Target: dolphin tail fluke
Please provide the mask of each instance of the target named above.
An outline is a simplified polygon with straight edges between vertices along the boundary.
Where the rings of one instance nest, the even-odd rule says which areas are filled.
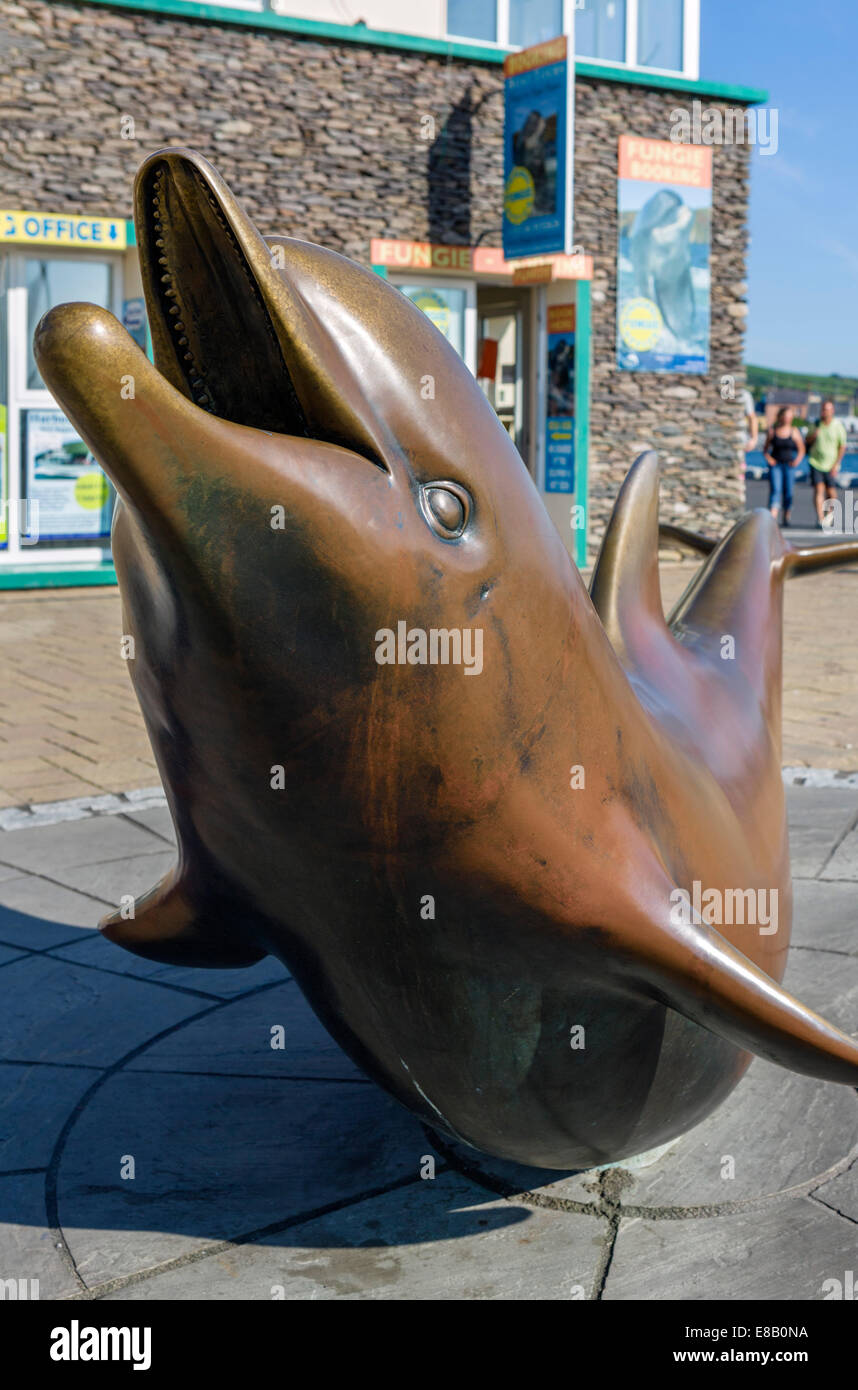
[[[803,548],[789,547],[783,561],[784,567],[788,578],[797,577],[804,574],[816,572],[846,564],[858,564],[858,541],[829,542],[819,546]]]
[[[659,539],[677,542],[692,550],[705,555],[711,554],[713,550],[717,547],[718,541],[702,533],[693,531],[670,523],[660,523],[659,528]]]
[[[708,1030],[739,1047],[785,1068],[823,1080],[858,1086],[858,1042],[803,1005],[722,936],[715,928],[698,921],[679,926],[661,921],[648,939],[643,966],[645,985],[661,1001]]]
[[[224,919],[222,906],[213,906],[211,911],[200,912],[179,877],[173,871],[133,904],[133,916],[126,906],[104,917],[98,925],[105,938],[144,958],[175,966],[214,968],[236,968],[253,965],[267,953],[237,937],[230,921]]]
[[[590,586],[591,599],[615,651],[626,659],[645,647],[653,634],[666,635],[667,631],[662,608],[658,562],[658,460],[654,451],[646,451],[635,460],[620,490],[606,530]]]
[[[781,694],[783,582],[787,573],[783,562],[789,550],[772,515],[760,508],[743,516],[706,559],[666,620],[672,633],[686,649],[697,652],[726,675],[740,677],[745,687],[769,712],[770,721],[779,721]]]
[[[858,563],[858,540],[827,543],[812,547],[796,547],[787,545],[783,560],[783,566],[788,578],[821,571],[841,565]],[[704,534],[671,524],[660,523],[659,528],[659,539],[675,542],[703,555],[710,555],[717,547],[720,542]]]

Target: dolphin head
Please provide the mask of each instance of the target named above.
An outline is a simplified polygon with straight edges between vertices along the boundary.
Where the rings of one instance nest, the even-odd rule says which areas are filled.
[[[454,723],[471,751],[467,775],[489,779],[500,774],[498,749],[515,747],[533,709],[543,703],[569,626],[570,593],[578,578],[514,445],[460,357],[417,307],[382,278],[319,246],[281,237],[264,240],[214,169],[193,151],[170,149],[147,158],[135,182],[135,219],[154,353],[153,367],[109,314],[86,305],[64,305],[45,316],[36,335],[36,354],[49,385],[114,482],[121,497],[114,528],[114,550],[126,600],[128,628],[139,633],[133,674],[148,719],[163,767],[177,741],[162,730],[181,720],[185,760],[199,740],[191,728],[202,697],[207,703],[208,756],[217,741],[254,748],[253,773],[233,766],[233,781],[257,776],[269,760],[307,788],[304,815],[369,804],[378,787],[348,785],[360,740],[368,740],[378,766],[401,763],[400,744],[410,746],[414,776],[432,779],[456,801],[465,771],[448,732]],[[404,632],[447,632],[422,664],[419,639],[402,662]],[[478,679],[488,663],[508,670],[505,683]],[[384,633],[394,634],[396,661],[380,664]],[[471,660],[454,662],[462,641]]]

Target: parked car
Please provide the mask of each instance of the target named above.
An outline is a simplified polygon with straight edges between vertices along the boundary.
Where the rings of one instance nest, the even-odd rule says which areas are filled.
[[[744,475],[746,479],[751,479],[758,481],[765,479],[768,474],[768,466],[761,451],[752,451],[745,455],[745,462]]]
[[[835,480],[837,486],[845,490],[852,490],[858,483],[858,454],[846,453],[842,461]]]

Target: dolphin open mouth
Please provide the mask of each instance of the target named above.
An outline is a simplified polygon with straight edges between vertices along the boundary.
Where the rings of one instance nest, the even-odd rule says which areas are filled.
[[[199,164],[188,156],[171,153],[149,159],[138,176],[135,211],[142,273],[153,340],[155,363],[162,374],[200,408],[231,422],[283,434],[310,436],[310,429],[259,279],[271,263],[271,251],[251,226],[252,245],[239,208],[229,208]]]

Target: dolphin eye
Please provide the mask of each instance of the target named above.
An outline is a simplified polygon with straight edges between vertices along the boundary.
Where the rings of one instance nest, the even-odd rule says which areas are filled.
[[[421,509],[428,524],[435,533],[445,539],[457,538],[464,530],[471,512],[471,499],[467,491],[458,484],[446,480],[425,485],[420,490]]]

